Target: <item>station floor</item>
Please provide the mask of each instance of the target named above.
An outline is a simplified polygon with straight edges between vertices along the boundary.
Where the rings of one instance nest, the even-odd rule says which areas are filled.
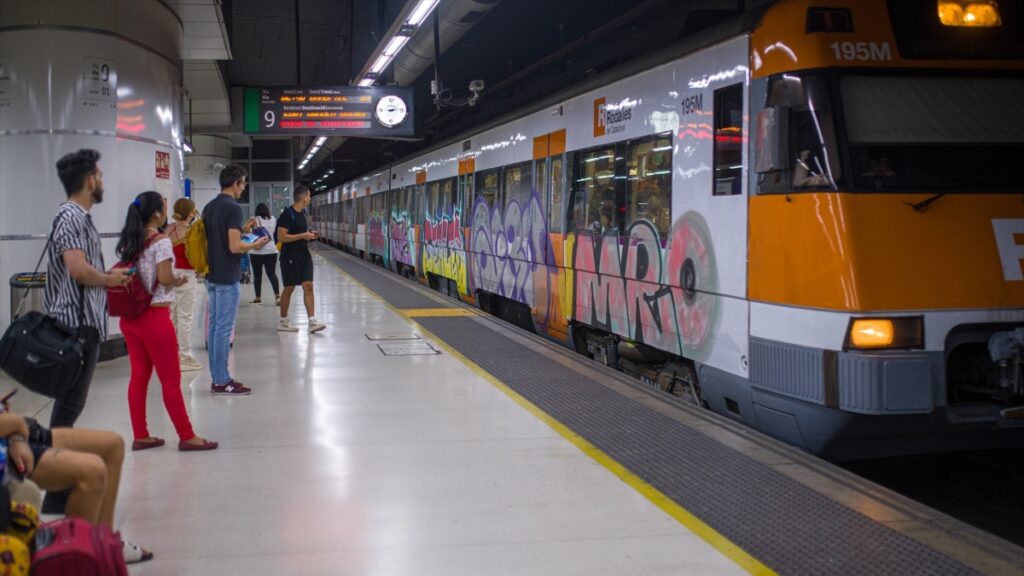
[[[169,439],[167,447],[127,454],[116,525],[129,539],[154,551],[155,560],[131,567],[131,575],[300,575],[738,574],[746,571],[609,471],[458,358],[426,348],[442,349],[430,340],[370,340],[418,336],[416,327],[333,265],[318,257],[315,272],[318,317],[330,326],[319,334],[277,332],[277,308],[251,304],[252,286],[244,286],[231,362],[233,377],[253,388],[252,396],[233,398],[210,395],[208,371],[183,373],[183,390],[196,432],[222,444],[209,453],[178,453],[155,376],[149,390],[149,420],[152,434]],[[127,357],[100,364],[80,426],[115,430],[131,441],[126,392],[129,369]],[[49,402],[26,393],[15,396],[14,410],[49,418]],[[411,343],[406,349],[430,354],[385,356],[377,345]],[[206,364],[200,316],[194,335],[194,355]],[[300,298],[292,302],[292,321],[305,325]]]
[[[127,454],[116,522],[125,537],[156,552],[155,560],[131,567],[132,575],[542,575],[811,574],[822,576],[931,574],[942,575],[1024,575],[1023,549],[705,409],[639,384],[636,380],[343,252],[319,245],[315,258],[317,317],[330,325],[319,334],[277,332],[275,307],[251,304],[252,286],[244,286],[231,362],[233,376],[255,390],[250,397],[211,396],[207,371],[186,373],[182,386],[196,432],[222,444],[216,452],[179,453],[154,380],[148,403],[151,433],[169,440],[166,447]],[[129,362],[124,358],[100,364],[80,426],[113,430],[132,440],[126,397]],[[51,402],[26,391],[13,398],[14,411],[48,420]],[[194,355],[206,361],[201,315],[194,331]],[[304,328],[306,319],[298,297],[292,303],[292,319]],[[13,384],[0,376],[0,391]]]

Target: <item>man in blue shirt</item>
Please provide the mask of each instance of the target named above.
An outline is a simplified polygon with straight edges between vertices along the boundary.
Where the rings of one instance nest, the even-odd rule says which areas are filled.
[[[247,395],[251,393],[251,389],[234,380],[228,370],[228,358],[231,333],[235,324],[240,296],[241,255],[251,250],[260,248],[270,240],[265,236],[253,243],[241,241],[242,211],[237,201],[247,185],[247,171],[239,165],[230,165],[222,170],[219,177],[222,192],[205,206],[202,216],[207,236],[207,253],[210,269],[206,279],[209,303],[209,323],[208,334],[209,362],[212,379],[211,392],[215,394],[234,395]]]

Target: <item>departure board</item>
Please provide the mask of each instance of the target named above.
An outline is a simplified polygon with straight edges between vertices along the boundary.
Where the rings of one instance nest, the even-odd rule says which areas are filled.
[[[245,87],[244,92],[244,132],[250,134],[352,136],[385,138],[392,137],[409,137],[414,135],[413,108],[413,93],[411,88],[386,87],[364,88],[345,86],[341,87]]]

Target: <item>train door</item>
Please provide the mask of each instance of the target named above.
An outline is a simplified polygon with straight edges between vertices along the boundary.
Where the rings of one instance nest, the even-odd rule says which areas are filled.
[[[534,189],[538,195],[536,237],[538,241],[536,249],[532,251],[534,312],[534,324],[538,332],[546,333],[560,340],[567,339],[567,315],[563,312],[571,301],[571,281],[567,287],[565,269],[566,237],[564,232],[565,202],[566,130],[560,130],[534,139]],[[562,300],[569,298],[568,303]]]

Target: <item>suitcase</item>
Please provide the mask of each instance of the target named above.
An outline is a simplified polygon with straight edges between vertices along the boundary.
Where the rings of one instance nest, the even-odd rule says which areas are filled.
[[[32,558],[32,576],[127,576],[128,572],[124,559],[120,535],[105,526],[93,525],[84,520],[73,518],[67,518],[44,524],[37,530],[35,542],[36,551]]]

